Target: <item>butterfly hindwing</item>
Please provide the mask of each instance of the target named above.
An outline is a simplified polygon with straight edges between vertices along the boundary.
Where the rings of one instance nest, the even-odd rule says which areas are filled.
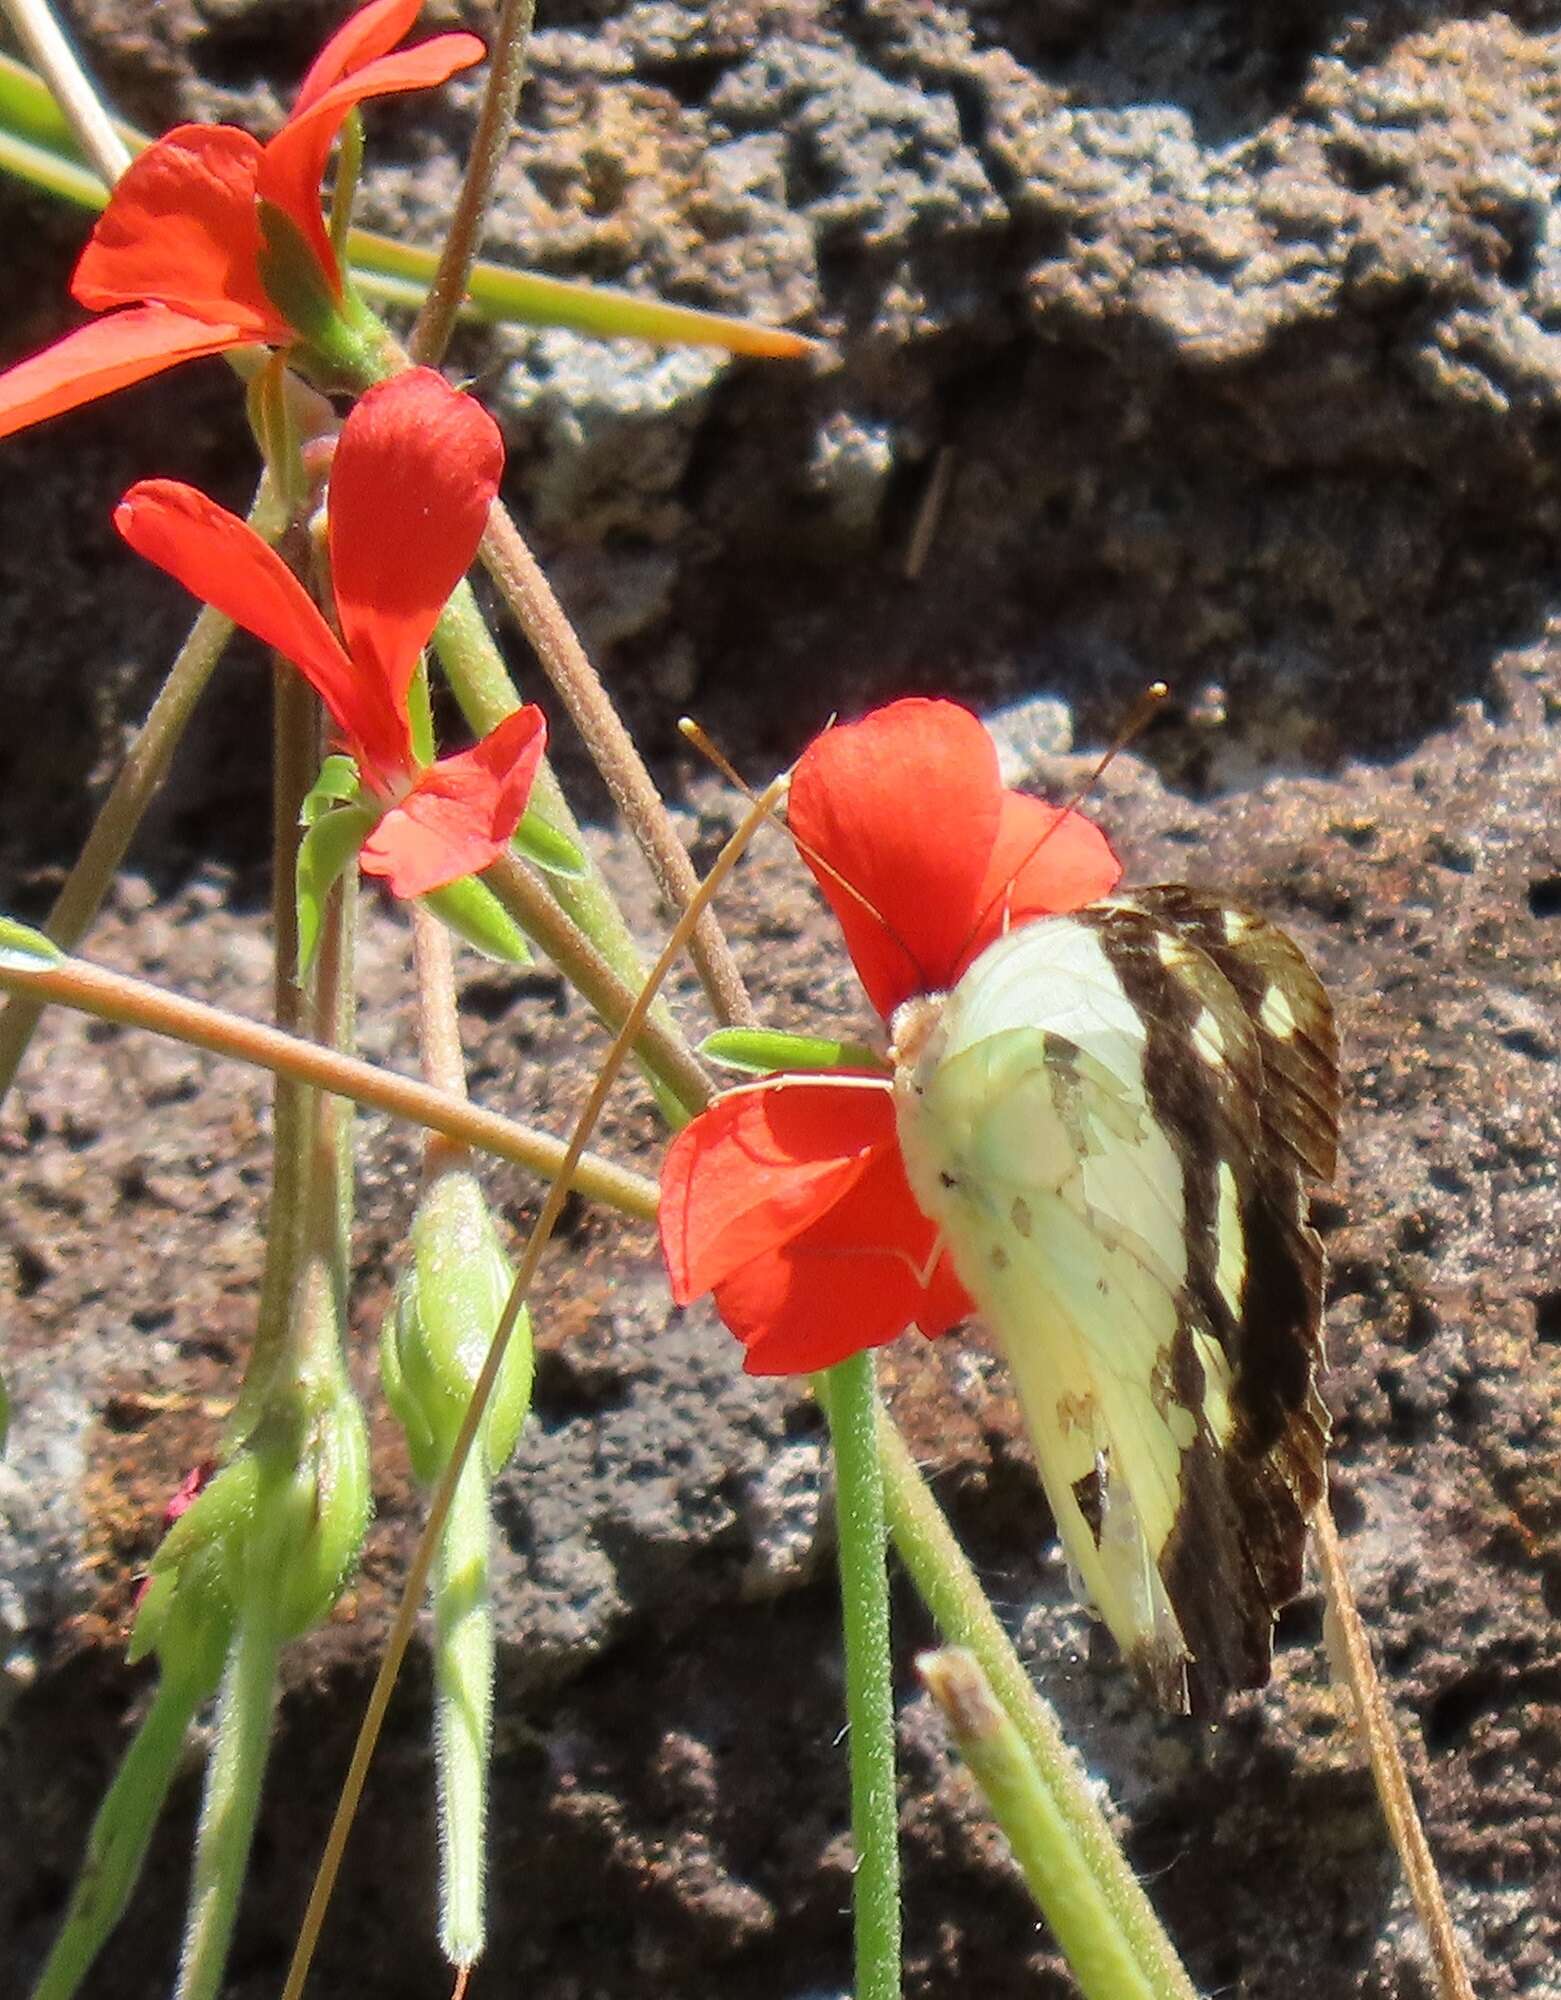
[[[1320,1493],[1327,1424],[1315,1381],[1320,1355],[1321,1250],[1305,1219],[1305,1180],[1331,1169],[1337,1114],[1336,1064],[1326,996],[1297,949],[1270,924],[1213,898],[1180,888],[1157,890],[1024,926],[986,951],[947,998],[898,1078],[902,1148],[916,1194],[942,1224],[955,1263],[1012,1362],[1063,1542],[1084,1589],[1142,1676],[1167,1706],[1209,1708],[1225,1689],[1266,1681],[1274,1611],[1298,1589],[1307,1518]]]

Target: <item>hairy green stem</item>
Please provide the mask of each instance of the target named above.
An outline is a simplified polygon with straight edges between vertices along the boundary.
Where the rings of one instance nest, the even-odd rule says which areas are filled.
[[[698,887],[697,875],[646,766],[518,527],[500,502],[493,503],[480,551],[482,560],[532,646],[549,681],[567,709],[608,789],[648,862],[663,894],[680,911],[688,907]],[[689,951],[718,1018],[726,1025],[755,1025],[755,1016],[730,948],[712,911],[706,910],[690,939]]]
[[[551,764],[544,758],[534,785],[530,805],[547,826],[564,837],[583,857],[586,872],[580,877],[548,876],[548,891],[629,989],[637,992],[645,973],[635,940],[566,800]],[[435,631],[434,645],[464,718],[477,736],[486,735],[519,706],[521,701],[469,583],[463,581],[452,595]],[[659,999],[651,1014],[652,1026],[680,1042],[682,1037],[669,1008]]]
[[[1089,1884],[1103,1924],[1109,1925],[1157,2000],[1196,2000],[1195,1990],[1096,1801],[1083,1768],[1063,1738],[1054,1715],[1033,1684],[900,1435],[887,1416],[880,1416],[878,1430],[888,1520],[897,1550],[947,1641],[971,1651],[1018,1733],[1050,1797],[1059,1841],[1068,1843],[1067,1867]]]
[[[489,52],[489,73],[470,158],[458,200],[448,222],[436,272],[409,339],[410,354],[420,365],[439,366],[465,299],[495,181],[509,138],[527,66],[527,47],[534,14],[534,0],[504,0]]]
[[[495,1637],[488,1576],[490,1527],[488,1473],[480,1446],[471,1452],[454,1489],[434,1569],[433,1594],[436,1632],[435,1733],[440,1797],[441,1895],[441,1944],[452,1965],[470,1965],[480,1955],[485,1939],[484,1872],[487,1778],[495,1662]]]
[[[536,876],[511,854],[506,854],[484,871],[481,879],[524,931],[554,962],[613,1032],[629,1014],[635,993],[550,896]],[[683,1122],[703,1107],[710,1095],[709,1081],[695,1056],[674,1029],[670,1034],[649,1018],[636,1041],[635,1053],[651,1077],[671,1094]]]
[[[265,1591],[250,1591],[241,1613],[222,1682],[215,1747],[210,1764],[197,1839],[190,1911],[174,2000],[215,2000],[220,1991],[232,1927],[250,1850],[268,1751],[279,1651],[278,1635]]]
[[[186,1730],[212,1688],[164,1672],[144,1717],[97,1812],[62,1927],[33,1991],[32,2000],[71,2000],[129,1901],[154,1827],[182,1757]]]
[[[76,945],[97,913],[146,810],[166,774],[172,755],[233,631],[232,622],[207,606],[201,610],[132,744],[44,925],[48,935],[68,949]],[[11,1085],[36,1025],[39,1009],[15,998],[0,1013],[0,1103]],[[248,516],[249,524],[267,542],[274,542],[286,523],[286,514],[266,479],[262,479]]]
[[[838,1552],[843,1615],[846,1698],[855,1867],[853,1889],[856,2000],[899,2000],[901,1937],[894,1700],[891,1668],[884,1487],[878,1449],[878,1404],[871,1351],[863,1351],[830,1368],[824,1402],[830,1425],[836,1477]]]

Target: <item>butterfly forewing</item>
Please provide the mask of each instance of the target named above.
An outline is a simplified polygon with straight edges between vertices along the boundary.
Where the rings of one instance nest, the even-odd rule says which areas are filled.
[[[1331,1173],[1337,1122],[1336,1056],[1327,997],[1294,944],[1256,915],[1187,889],[1163,888],[1025,925],[987,950],[919,1030],[896,1075],[901,1141],[913,1189],[942,1227],[959,1272],[1011,1360],[1064,1547],[1084,1590],[1156,1697],[1172,1707],[1211,1708],[1225,1690],[1267,1680],[1273,1614],[1299,1587],[1307,1518],[1321,1491],[1327,1420],[1315,1384],[1320,1361],[1321,1249],[1305,1218],[1305,1181]]]

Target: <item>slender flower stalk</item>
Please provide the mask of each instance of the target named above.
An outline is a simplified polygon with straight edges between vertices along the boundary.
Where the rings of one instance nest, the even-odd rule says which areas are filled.
[[[853,1880],[855,1960],[854,2000],[897,2000],[901,1990],[901,1930],[894,1699],[890,1652],[890,1622],[883,1478],[877,1447],[878,1405],[871,1352],[857,1352],[835,1366],[817,1387],[830,1425],[836,1477],[838,1558],[841,1590],[853,1839],[856,1859]]]
[[[688,908],[699,881],[649,772],[520,530],[501,504],[494,505],[481,547],[483,561],[586,743],[590,755],[644,855],[662,891],[676,909]],[[753,1025],[756,1019],[739,970],[713,912],[707,910],[691,936],[690,953],[715,1011],[724,1025]]]
[[[1140,1963],[1075,1844],[1056,1797],[1034,1761],[1017,1726],[993,1694],[974,1655],[959,1648],[922,1656],[917,1667],[948,1721],[955,1744],[977,1782],[1069,1964],[1085,2000],[1182,2000],[1191,1992],[1182,1979],[1164,1984]]]
[[[420,310],[409,341],[410,356],[421,365],[437,366],[443,357],[465,299],[498,173],[510,137],[527,68],[527,52],[536,0],[503,0],[490,54],[489,71],[477,128],[460,193],[449,219],[434,279]]]

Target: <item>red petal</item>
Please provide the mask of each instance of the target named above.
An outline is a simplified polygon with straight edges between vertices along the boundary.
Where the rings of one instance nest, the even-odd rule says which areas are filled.
[[[432,370],[416,368],[368,390],[346,419],[331,473],[328,510],[332,578],[343,637],[355,664],[398,714],[403,714],[415,664],[451,592],[472,563],[503,466],[503,441],[487,412]]]
[[[489,866],[505,848],[524,811],[545,746],[547,726],[539,708],[527,705],[510,715],[471,750],[447,757],[420,773],[412,790],[383,815],[359,851],[359,864],[366,873],[386,878],[392,894],[406,898],[420,896]]]
[[[242,327],[248,338],[280,346],[292,335],[261,287],[258,269],[261,239],[254,197],[262,150],[249,134],[228,126],[187,125],[174,128],[135,159],[119,182],[76,267],[71,289],[78,301],[93,311],[143,301],[161,303],[197,319]]]
[[[328,40],[303,80],[291,109],[295,118],[341,78],[395,48],[410,30],[420,12],[424,0],[371,0],[371,4],[359,8]]]
[[[917,1208],[906,1182],[898,1150],[892,1139],[878,1149],[853,1187],[818,1221],[769,1254],[753,1260],[715,1287],[716,1308],[746,1348],[745,1370],[760,1374],[797,1373],[830,1366],[854,1353],[891,1341],[913,1324],[929,1335],[942,1333],[973,1309],[946,1255],[939,1257],[926,1286],[921,1280],[936,1243],[934,1226]]]
[[[1003,795],[995,748],[974,714],[950,702],[915,699],[896,702],[852,724],[826,731],[802,754],[792,782],[787,819],[802,852],[842,925],[851,956],[872,1003],[885,1018],[908,996],[947,987],[965,953],[979,909],[980,889],[997,832]]]
[[[1123,870],[1102,829],[1079,812],[1059,809],[1023,794],[1008,791],[1003,798],[1000,824],[979,896],[979,924],[961,961],[959,970],[1009,926],[1026,918],[1075,910],[1110,893]]]
[[[258,194],[284,211],[301,231],[334,284],[339,284],[339,273],[321,213],[321,186],[327,159],[342,122],[356,105],[370,98],[435,86],[482,59],[486,51],[478,37],[463,32],[437,36],[413,48],[367,62],[305,103],[265,148],[258,181]]]
[[[659,1227],[674,1300],[684,1304],[723,1282],[750,1260],[771,1253],[832,1208],[861,1176],[876,1151],[894,1144],[894,1108],[887,1089],[782,1078],[755,1088],[733,1091],[698,1116],[672,1141],[662,1169]]]
[[[249,343],[254,336],[240,327],[216,325],[154,305],[130,309],[86,325],[0,375],[0,438],[153,376],[184,361]]]
[[[343,733],[356,742],[352,719],[358,700],[353,667],[309,596],[278,555],[243,522],[198,491],[179,482],[158,480],[137,483],[125,496],[115,512],[115,526],[133,549],[168,572],[187,588],[291,660],[316,689]]]

